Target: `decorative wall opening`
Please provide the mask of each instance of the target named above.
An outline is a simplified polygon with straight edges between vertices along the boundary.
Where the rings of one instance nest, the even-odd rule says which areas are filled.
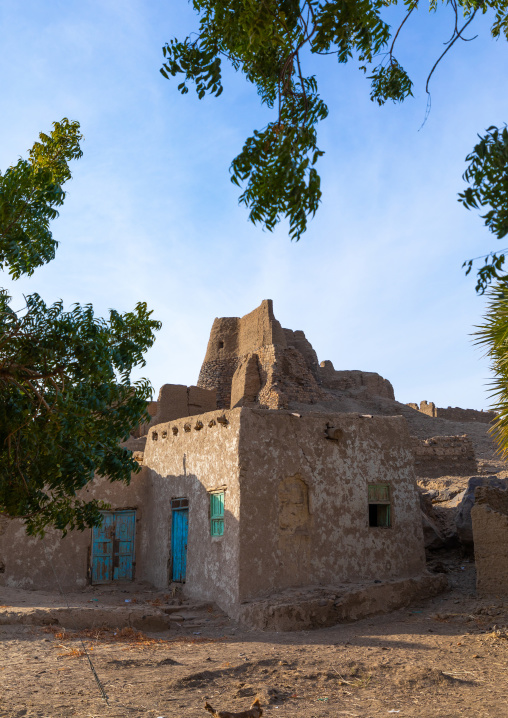
[[[308,489],[307,485],[302,479],[297,476],[284,478],[279,485],[279,527],[281,531],[293,534],[307,528],[310,516],[309,512]]]

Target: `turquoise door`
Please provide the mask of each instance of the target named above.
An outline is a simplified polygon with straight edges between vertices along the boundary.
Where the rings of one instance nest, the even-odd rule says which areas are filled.
[[[171,539],[172,561],[172,581],[181,582],[185,582],[186,574],[187,541],[188,535],[188,499],[177,499],[172,501],[172,528]]]
[[[103,522],[101,526],[93,528],[92,539],[92,583],[96,584],[114,581],[128,581],[133,579],[134,573],[134,554],[135,520],[136,512],[131,510],[112,512],[103,512]]]

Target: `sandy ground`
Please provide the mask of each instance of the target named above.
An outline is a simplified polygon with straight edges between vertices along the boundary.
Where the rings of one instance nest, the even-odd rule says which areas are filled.
[[[321,716],[433,716],[454,718],[461,715],[500,718],[508,716],[508,614],[502,600],[479,600],[474,593],[475,572],[473,562],[461,562],[459,554],[436,557],[447,571],[453,589],[449,593],[390,614],[312,632],[288,633],[266,633],[244,629],[211,606],[202,606],[195,616],[182,605],[183,622],[175,611],[171,630],[157,634],[143,634],[132,629],[72,632],[54,626],[42,627],[14,625],[0,626],[0,716],[42,718],[109,716],[184,717],[205,716],[205,699],[217,710],[244,711],[258,695],[267,716],[317,718]],[[147,591],[128,595],[137,602],[175,603],[172,597],[151,596]],[[104,604],[118,605],[126,600],[124,591],[95,593]],[[108,697],[109,706],[101,696],[82,646],[86,648]],[[36,592],[29,592],[35,605]]]
[[[209,716],[203,708],[206,699],[217,710],[244,711],[258,695],[266,717],[275,718],[318,718],[325,716],[455,718],[464,714],[469,718],[508,718],[508,613],[505,600],[476,598],[474,563],[457,553],[435,553],[428,567],[447,572],[452,589],[448,593],[396,612],[313,632],[272,633],[249,630],[234,623],[213,605],[179,605],[178,597],[137,586],[106,588],[94,587],[66,597],[70,604],[115,609],[132,605],[168,611],[172,628],[162,633],[146,633],[109,624],[105,630],[72,631],[53,626],[0,625],[0,717],[19,718],[80,718],[105,717],[188,718]],[[495,473],[501,478],[508,477],[507,465],[496,459],[486,425],[461,424],[431,419],[400,405],[414,435],[422,437],[468,433],[473,440],[479,463],[479,473]],[[63,597],[56,594],[0,589],[0,609],[23,612],[33,607],[66,606]],[[444,477],[423,482],[426,489],[443,489],[467,483],[467,477]],[[87,654],[109,700],[105,701],[91,669]]]

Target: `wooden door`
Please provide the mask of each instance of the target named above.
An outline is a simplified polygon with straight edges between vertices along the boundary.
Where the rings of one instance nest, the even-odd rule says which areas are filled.
[[[172,581],[185,582],[186,574],[187,541],[188,539],[188,503],[186,499],[178,499],[177,502],[184,504],[184,506],[175,507],[175,501],[172,502],[172,532],[171,537],[172,559]]]
[[[112,581],[128,581],[134,578],[134,548],[136,510],[128,510],[114,512],[101,512],[103,516],[103,521],[100,527],[94,527],[92,533],[92,583],[97,584],[108,583]]]
[[[133,579],[134,571],[134,545],[135,523],[135,511],[123,511],[119,512],[115,512],[115,538],[113,542],[113,580],[124,581],[128,581]]]

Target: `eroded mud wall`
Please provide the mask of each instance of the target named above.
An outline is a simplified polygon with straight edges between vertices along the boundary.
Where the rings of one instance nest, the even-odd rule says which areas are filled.
[[[508,596],[508,491],[487,487],[478,487],[475,492],[475,504],[471,510],[477,578],[477,589],[480,594]]]
[[[412,449],[405,421],[402,417],[379,417],[365,418],[350,414],[308,414],[300,417],[288,413],[248,409],[242,411],[240,434],[241,547],[240,552],[240,598],[244,600],[290,587],[318,584],[339,585],[344,582],[408,577],[420,574],[426,567],[419,504],[414,475]],[[368,483],[390,484],[391,527],[369,526]],[[325,439],[328,423],[329,431],[337,440]]]

